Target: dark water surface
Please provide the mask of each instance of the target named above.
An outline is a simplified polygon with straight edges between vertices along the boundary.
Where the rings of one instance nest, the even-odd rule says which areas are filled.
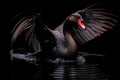
[[[76,80],[108,80],[108,75],[104,74],[106,73],[101,72],[99,68],[97,67],[100,66],[96,64],[93,64],[89,65],[80,65],[82,66],[76,65],[65,65],[57,66],[53,72],[48,74],[51,76],[49,77],[52,77],[57,80],[61,80],[59,79],[63,80],[65,79]]]
[[[14,66],[14,70],[12,74],[12,80],[110,80],[112,79],[112,75],[111,73],[112,67],[109,65],[104,64],[106,63],[102,64],[104,63],[88,63],[79,65],[75,63],[73,64],[74,63],[66,64],[56,64],[48,63],[44,64],[38,67],[32,66],[31,65],[27,66],[22,66],[16,65],[18,66]],[[16,68],[18,67],[19,66],[19,68]]]
[[[44,80],[47,80],[45,79],[50,80],[109,80],[111,79],[110,75],[100,69],[100,65],[98,64],[91,64],[77,65],[73,64],[69,65],[65,65],[65,64],[63,65],[57,65],[53,67],[52,68],[50,71],[47,69],[46,70],[45,72],[47,72],[43,75],[45,76],[41,78]],[[38,76],[41,75],[41,71],[40,70],[37,74]],[[36,79],[39,80],[39,78]]]

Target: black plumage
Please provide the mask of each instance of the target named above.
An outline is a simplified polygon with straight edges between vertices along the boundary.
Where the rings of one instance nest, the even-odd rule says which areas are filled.
[[[93,5],[84,9],[71,14],[64,20],[62,24],[61,24],[53,30],[51,29],[46,25],[42,22],[41,17],[39,13],[33,13],[29,14],[18,21],[13,29],[12,33],[11,44],[11,50],[15,51],[15,48],[19,48],[19,46],[17,47],[15,46],[17,42],[17,40],[21,35],[24,36],[23,39],[27,45],[34,52],[30,52],[31,54],[34,53],[38,53],[42,54],[42,52],[48,52],[49,55],[50,52],[58,57],[62,56],[66,56],[73,55],[76,53],[79,48],[78,49],[78,45],[82,45],[87,42],[94,39],[115,26],[117,21],[115,18],[116,16],[109,12],[109,10],[100,8],[95,8],[95,4],[93,7]],[[80,44],[77,44],[78,43]]]

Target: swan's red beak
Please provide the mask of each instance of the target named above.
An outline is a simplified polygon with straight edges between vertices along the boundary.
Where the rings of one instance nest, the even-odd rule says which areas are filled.
[[[85,25],[84,24],[79,17],[77,21],[78,23],[78,25],[84,29],[86,29]]]

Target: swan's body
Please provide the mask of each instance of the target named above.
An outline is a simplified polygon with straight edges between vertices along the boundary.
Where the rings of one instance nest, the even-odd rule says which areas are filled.
[[[99,36],[110,29],[112,29],[116,22],[117,22],[114,17],[114,15],[108,12],[104,9],[91,8],[94,6],[91,6],[82,10],[76,11],[78,12],[73,13],[66,18],[61,25],[57,27],[53,30],[52,30],[44,24],[43,24],[39,15],[34,14],[28,15],[22,18],[15,26],[15,27],[12,32],[11,49],[12,50],[14,50],[16,42],[16,41],[20,35],[24,34],[23,37],[24,41],[26,42],[27,46],[29,46],[32,51],[36,52],[40,53],[40,54],[46,50],[46,49],[50,51],[54,54],[56,55],[56,57],[73,55],[76,53],[79,48],[78,49],[78,45],[82,45],[87,42]],[[44,47],[50,47],[45,45],[49,45],[47,44],[54,45],[49,48],[44,49]],[[31,52],[31,53],[32,54],[34,52]],[[51,44],[52,43],[54,44]],[[49,52],[48,53],[49,55]]]

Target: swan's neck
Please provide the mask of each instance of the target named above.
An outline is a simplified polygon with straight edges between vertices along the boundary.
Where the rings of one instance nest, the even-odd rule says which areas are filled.
[[[65,37],[67,44],[66,48],[68,52],[68,53],[72,53],[76,51],[77,49],[77,45],[75,41],[69,32],[65,32]]]

